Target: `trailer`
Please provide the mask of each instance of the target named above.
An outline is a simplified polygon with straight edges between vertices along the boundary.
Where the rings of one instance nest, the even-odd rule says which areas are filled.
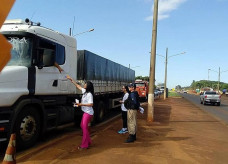
[[[78,50],[77,53],[77,79],[80,83],[84,83],[86,81],[91,81],[94,85],[94,91],[95,95],[94,97],[97,107],[95,106],[96,111],[95,112],[95,117],[96,121],[101,122],[104,118],[104,114],[109,110],[120,106],[119,100],[121,99],[122,94],[121,87],[126,85],[134,81],[135,75],[134,71],[126,67],[107,59],[93,53],[87,50]]]

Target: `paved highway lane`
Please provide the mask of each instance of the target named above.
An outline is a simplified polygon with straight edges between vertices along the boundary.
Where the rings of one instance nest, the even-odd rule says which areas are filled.
[[[226,99],[228,98],[222,98],[221,102],[221,106],[212,105],[210,104],[206,105],[200,104],[200,99],[199,95],[195,95],[191,94],[180,93],[180,95],[194,104],[203,110],[207,112],[215,117],[220,120],[227,125],[228,125],[228,101]]]

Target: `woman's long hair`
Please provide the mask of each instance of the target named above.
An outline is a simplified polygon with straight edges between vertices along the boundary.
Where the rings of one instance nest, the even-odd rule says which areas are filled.
[[[87,94],[89,91],[93,96],[94,94],[94,90],[93,83],[89,81],[86,82],[87,85],[86,90]]]
[[[123,86],[126,90],[127,93],[130,93],[128,86],[126,85],[127,86]],[[122,98],[123,98],[125,94],[124,92]]]
[[[126,86],[128,85],[124,86],[128,94],[130,92],[128,86]]]

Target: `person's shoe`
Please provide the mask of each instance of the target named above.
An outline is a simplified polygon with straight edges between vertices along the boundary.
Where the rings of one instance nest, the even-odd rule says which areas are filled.
[[[133,135],[129,135],[129,136],[125,142],[126,143],[130,143],[135,141],[134,138],[134,136]]]
[[[78,150],[80,151],[88,149],[89,148],[84,148],[80,146],[78,146]]]
[[[128,132],[127,128],[125,131],[124,129],[124,133],[128,133]]]
[[[122,129],[118,131],[119,134],[123,134],[123,129]]]
[[[118,131],[119,134],[123,134],[129,132],[126,130],[120,129],[122,130]]]
[[[81,151],[89,148],[83,148],[80,146],[77,147],[75,147],[69,152],[74,152],[78,150]]]

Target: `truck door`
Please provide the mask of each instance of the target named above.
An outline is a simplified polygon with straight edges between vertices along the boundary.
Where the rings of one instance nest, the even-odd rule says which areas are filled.
[[[38,45],[38,53],[44,53],[42,54],[43,58],[43,62],[44,60],[43,66],[41,69],[37,67],[36,70],[36,81],[35,94],[38,95],[55,95],[59,94],[63,92],[67,92],[67,82],[65,76],[66,76],[64,70],[61,74],[59,71],[55,66],[47,66],[45,63],[46,59],[51,57],[49,56],[53,56],[56,63],[57,63],[61,66],[65,61],[65,51],[64,47],[60,45],[50,41],[44,39],[40,39]],[[63,55],[60,55],[62,51]]]
[[[68,92],[68,87],[67,85],[69,84],[69,80],[67,80],[66,75],[67,75],[66,71],[63,71],[61,73],[58,71],[59,72],[58,75],[58,88],[59,94],[63,94]],[[56,54],[55,59],[56,63],[64,70],[65,68],[64,69],[65,63],[65,56],[66,58],[65,51],[65,47],[59,44],[57,44],[56,50]]]

